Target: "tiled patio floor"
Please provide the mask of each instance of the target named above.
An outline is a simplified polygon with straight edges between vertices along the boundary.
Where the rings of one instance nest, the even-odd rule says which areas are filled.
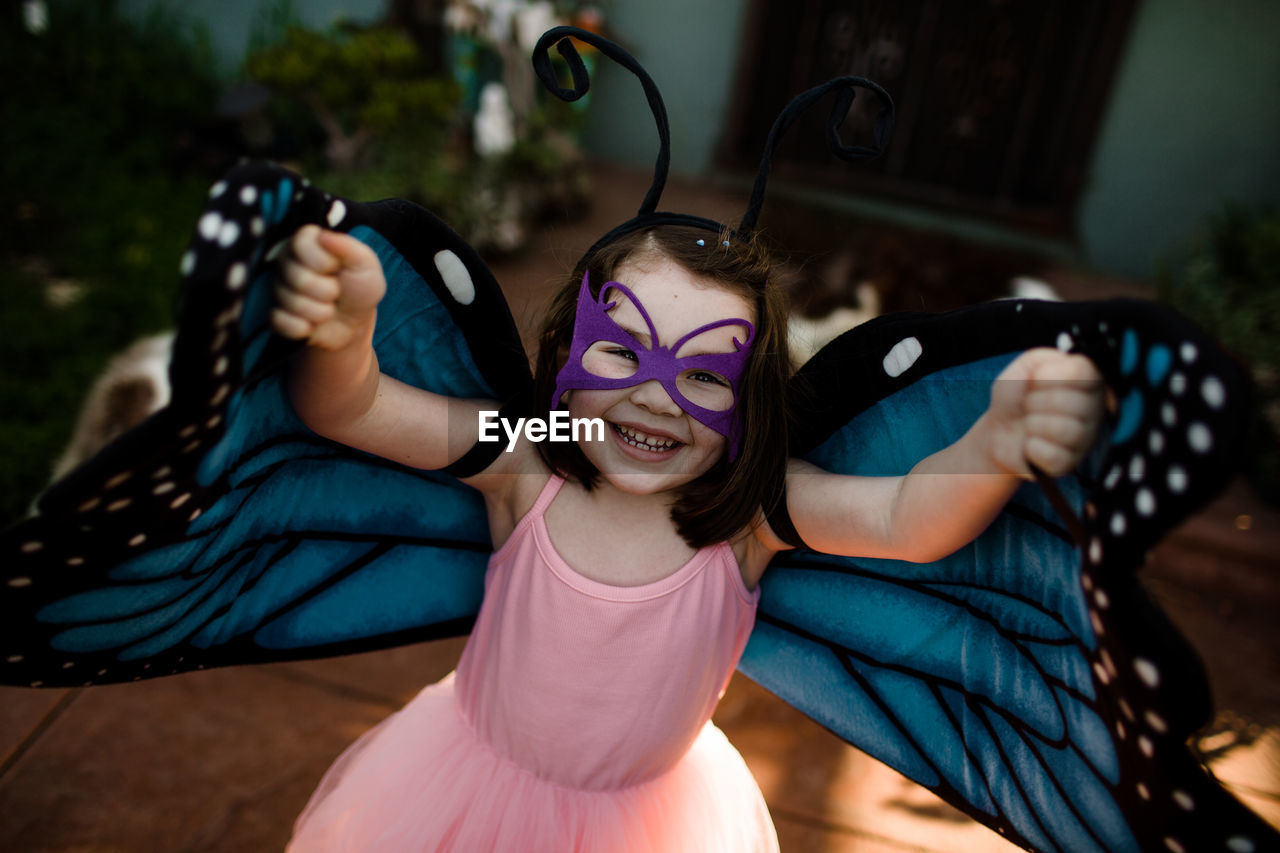
[[[0,690],[0,851],[114,853],[118,851],[251,851],[282,849],[294,818],[331,760],[358,735],[452,668],[463,645],[454,640],[329,661],[212,671],[136,684],[76,690]],[[1207,746],[1217,754],[1212,768],[1233,791],[1272,823],[1280,827],[1280,619],[1280,513],[1261,508],[1244,487],[1236,486],[1154,552],[1145,572],[1151,589],[1200,651],[1213,678],[1219,717]],[[785,851],[888,853],[892,851],[991,851],[1015,849],[901,777],[852,749],[740,676],[736,676],[715,717],[744,755],[767,797]],[[550,289],[592,238],[627,215],[647,183],[637,176],[611,172],[603,177],[627,187],[617,194],[597,193],[597,208],[587,220],[551,229],[541,249],[495,269],[526,332]],[[742,208],[740,196],[673,184],[664,207],[730,218]],[[1065,273],[1055,279],[1067,296],[1101,296],[1129,286]]]

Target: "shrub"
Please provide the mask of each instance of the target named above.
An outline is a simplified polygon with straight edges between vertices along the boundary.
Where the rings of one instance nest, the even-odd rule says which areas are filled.
[[[1210,218],[1205,235],[1157,273],[1158,297],[1201,324],[1247,367],[1255,383],[1254,409],[1251,413],[1248,476],[1262,498],[1280,505],[1280,216],[1274,211],[1229,205]]]

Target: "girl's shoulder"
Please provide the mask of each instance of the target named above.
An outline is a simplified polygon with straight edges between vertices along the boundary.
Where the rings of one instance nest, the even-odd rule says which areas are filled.
[[[750,590],[755,590],[769,563],[778,551],[789,547],[774,535],[762,510],[751,526],[745,528],[728,542],[733,551],[745,585]]]
[[[508,538],[521,518],[531,510],[552,473],[529,442],[517,442],[510,452],[504,452],[485,470],[462,481],[482,492],[485,501],[493,544],[496,549]]]

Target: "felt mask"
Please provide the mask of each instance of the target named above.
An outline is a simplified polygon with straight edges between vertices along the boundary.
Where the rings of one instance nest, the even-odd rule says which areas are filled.
[[[588,273],[583,276],[578,299],[570,356],[559,373],[551,406],[556,409],[567,390],[607,390],[631,387],[653,380],[658,381],[674,402],[689,416],[728,439],[730,461],[737,457],[742,427],[737,412],[740,384],[755,333],[753,324],[742,318],[730,318],[703,325],[668,345],[660,340],[648,313],[636,295],[627,286],[615,281],[606,282],[595,297],[591,292]],[[614,321],[608,312],[623,299],[629,300],[644,320],[651,345],[647,347]],[[721,327],[734,327],[741,332],[734,334],[732,352],[705,352],[699,345],[699,336]]]

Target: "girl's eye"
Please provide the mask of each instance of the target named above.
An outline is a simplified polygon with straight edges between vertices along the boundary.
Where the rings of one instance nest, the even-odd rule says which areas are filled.
[[[716,374],[705,371],[695,371],[688,376],[696,382],[721,386],[722,387],[729,387],[729,383],[722,377]]]
[[[608,354],[632,361],[638,361],[636,354],[632,350],[620,347],[608,350]]]

